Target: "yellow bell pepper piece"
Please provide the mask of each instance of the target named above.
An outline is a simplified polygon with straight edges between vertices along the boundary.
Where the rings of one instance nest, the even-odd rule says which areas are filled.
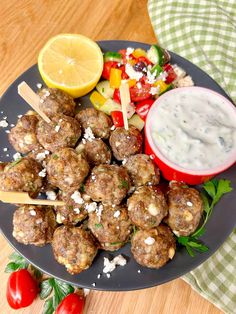
[[[101,95],[101,94],[96,91],[94,91],[90,96],[90,100],[92,103],[95,109],[100,110],[100,108],[104,105],[107,100],[106,98]]]
[[[137,50],[136,48],[132,54],[135,58],[138,58],[142,56],[146,57],[146,51],[140,48],[137,48]]]
[[[136,80],[134,79],[129,79],[128,82],[129,87],[131,87],[135,86],[136,82]]]
[[[122,71],[120,69],[112,68],[111,67],[110,76],[110,87],[113,88],[119,88],[121,84],[121,79]]]
[[[160,94],[167,90],[168,89],[170,85],[166,84],[164,81],[160,80],[156,81],[153,85],[157,87],[159,87],[159,91],[158,94]]]

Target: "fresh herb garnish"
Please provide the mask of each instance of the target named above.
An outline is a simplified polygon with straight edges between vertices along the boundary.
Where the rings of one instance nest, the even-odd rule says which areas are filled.
[[[135,225],[133,225],[133,235],[135,235],[137,231],[137,229]]]
[[[19,163],[22,159],[23,158],[20,158],[15,161],[11,163],[10,164],[8,168],[9,169],[13,168],[13,167]]]
[[[103,94],[105,90],[103,87],[102,90]]]
[[[80,190],[83,194],[85,191],[85,185],[82,183],[80,186]]]
[[[55,161],[56,160],[60,157],[58,155],[54,154],[53,153],[52,157]]]
[[[123,188],[126,188],[128,191],[129,187],[128,181],[124,180],[122,180],[121,183],[122,184],[117,187],[121,189]]]
[[[114,242],[110,243],[110,245],[116,245],[123,244],[123,242]]]
[[[97,228],[103,228],[103,225],[100,223],[96,223],[95,226]]]
[[[231,183],[229,180],[219,179],[213,179],[203,184],[203,191],[201,192],[201,196],[203,201],[204,213],[204,219],[202,225],[190,236],[183,236],[177,237],[178,243],[186,247],[187,251],[188,251],[189,255],[193,257],[195,255],[194,251],[206,252],[209,248],[197,239],[202,236],[205,232],[205,226],[209,219],[212,213],[214,207],[224,194],[228,193],[232,191]]]

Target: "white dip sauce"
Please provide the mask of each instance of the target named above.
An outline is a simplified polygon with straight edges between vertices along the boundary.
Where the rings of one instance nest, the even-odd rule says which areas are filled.
[[[165,94],[159,104],[157,105],[152,113],[151,132],[154,143],[165,157],[177,165],[186,169],[197,170],[206,170],[221,165],[230,158],[234,156],[236,161],[236,110],[232,107],[222,98],[213,93],[209,93],[206,89],[190,88],[192,90],[182,89],[177,93],[169,93]]]

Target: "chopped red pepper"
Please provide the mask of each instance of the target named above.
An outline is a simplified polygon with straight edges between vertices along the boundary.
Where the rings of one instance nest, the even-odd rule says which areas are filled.
[[[107,61],[106,63],[105,61],[103,68],[102,77],[107,80],[109,80],[110,76],[111,67],[112,68],[117,68],[117,66],[118,62],[112,61]]]
[[[144,56],[141,56],[137,58],[137,62],[143,62],[147,65],[152,65],[152,62],[149,60]]]
[[[173,68],[170,64],[166,64],[163,66],[163,70],[168,73],[168,75],[165,80],[165,83],[168,84],[172,83],[176,78],[177,76]]]
[[[147,99],[142,101],[141,101],[136,104],[136,112],[140,117],[141,119],[145,120],[148,113],[151,107],[155,100],[153,99]]]
[[[119,68],[122,72],[121,78],[124,79],[128,79],[129,77],[125,71],[125,65],[121,65],[120,67],[119,65]]]
[[[120,94],[119,89],[115,89],[113,95],[113,100],[118,103],[121,104]]]
[[[140,88],[137,87],[137,83],[136,85],[130,88],[130,97],[132,102],[138,102],[146,99],[151,98],[152,95],[150,94],[151,86],[150,84],[142,84]]]
[[[113,125],[114,124],[116,128],[119,127],[123,127],[124,125],[124,123],[122,111],[113,111],[112,110],[111,115],[113,121]]]

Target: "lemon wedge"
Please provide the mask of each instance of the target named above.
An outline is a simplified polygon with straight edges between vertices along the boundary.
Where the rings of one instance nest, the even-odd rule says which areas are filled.
[[[103,55],[99,46],[92,40],[80,34],[60,34],[50,39],[41,50],[38,57],[38,65],[39,71],[43,79],[47,86],[63,90],[75,98],[80,97],[88,93],[95,87],[101,76],[103,68]]]

